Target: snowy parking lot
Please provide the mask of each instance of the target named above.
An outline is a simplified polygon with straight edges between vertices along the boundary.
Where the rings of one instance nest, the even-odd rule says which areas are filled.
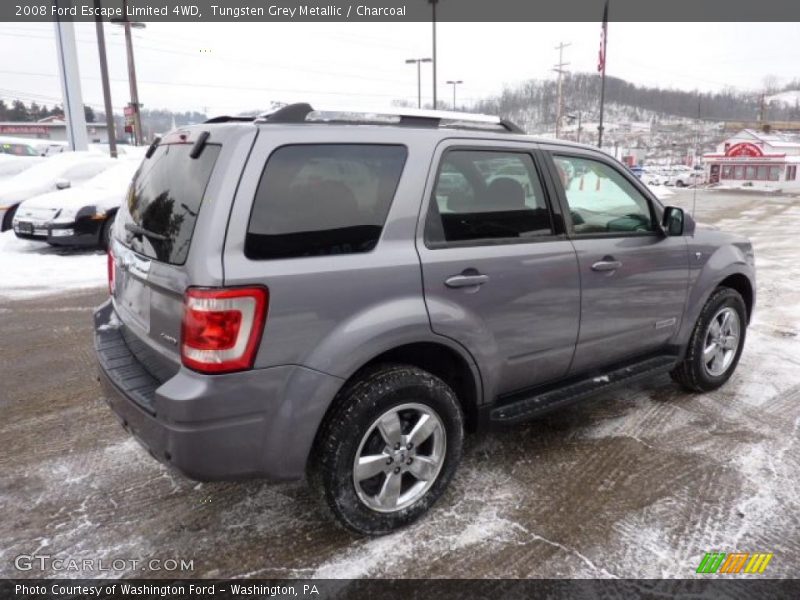
[[[706,551],[775,553],[766,573],[772,577],[800,577],[800,286],[800,198],[697,190],[698,220],[749,236],[755,244],[758,284],[756,310],[738,371],[722,389],[705,395],[688,395],[665,377],[609,392],[530,424],[468,438],[463,462],[450,489],[426,517],[406,530],[378,539],[356,538],[336,527],[317,504],[305,483],[273,484],[260,481],[202,484],[187,480],[157,463],[124,432],[102,399],[95,372],[91,335],[91,309],[105,299],[105,256],[99,251],[67,252],[0,234],[0,405],[5,413],[0,425],[0,502],[5,516],[0,522],[0,574],[4,577],[76,576],[229,577],[692,577]],[[14,569],[15,557],[34,553],[73,559],[192,560],[191,569],[176,571],[134,568],[82,573]],[[663,201],[691,209],[693,191],[679,191]]]

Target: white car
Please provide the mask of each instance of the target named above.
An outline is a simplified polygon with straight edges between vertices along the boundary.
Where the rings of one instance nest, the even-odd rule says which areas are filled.
[[[665,185],[666,177],[658,172],[650,170],[652,171],[647,171],[642,175],[641,179],[646,185],[650,186],[654,186]]]
[[[44,159],[43,157],[29,156],[17,156],[4,154],[0,154],[0,183],[13,177],[25,170],[37,164],[41,163]]]
[[[137,160],[117,159],[117,164],[85,182],[67,190],[51,192],[28,199],[20,205],[13,220],[13,229],[18,237],[45,241],[52,245],[79,247],[107,247],[111,229],[118,208],[124,199],[134,174],[140,164]]]
[[[83,182],[105,170],[114,164],[114,160],[95,153],[85,152],[72,152],[57,155],[49,158],[0,183],[0,231],[11,229],[13,217],[20,203],[30,198],[47,192],[65,189]]]
[[[679,187],[686,187],[699,184],[704,183],[705,179],[705,174],[701,171],[694,171],[689,170],[671,174],[666,180],[665,185],[669,185]]]

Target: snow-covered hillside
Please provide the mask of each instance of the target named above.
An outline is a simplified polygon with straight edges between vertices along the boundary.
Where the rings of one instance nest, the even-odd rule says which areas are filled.
[[[776,103],[792,107],[800,104],[800,90],[787,90],[764,98],[767,103]]]

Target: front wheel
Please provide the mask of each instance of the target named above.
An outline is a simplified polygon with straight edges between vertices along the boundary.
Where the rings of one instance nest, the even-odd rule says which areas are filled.
[[[331,413],[324,423],[317,438],[310,465],[310,479],[337,520],[347,528],[361,534],[382,535],[409,524],[426,512],[446,489],[459,463],[463,441],[463,416],[457,399],[450,387],[437,377],[421,369],[404,365],[386,365],[363,374],[341,392]]]
[[[745,303],[738,292],[729,288],[719,288],[710,297],[702,310],[690,339],[685,358],[671,373],[672,378],[688,390],[700,392],[711,391],[720,387],[731,377],[738,363],[745,341],[747,314]]]

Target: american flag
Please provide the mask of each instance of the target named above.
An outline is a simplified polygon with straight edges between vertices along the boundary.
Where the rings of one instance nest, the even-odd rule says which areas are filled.
[[[598,63],[598,72],[605,73],[606,59],[607,32],[608,26],[608,14],[609,0],[606,0],[604,8],[599,54]]]

